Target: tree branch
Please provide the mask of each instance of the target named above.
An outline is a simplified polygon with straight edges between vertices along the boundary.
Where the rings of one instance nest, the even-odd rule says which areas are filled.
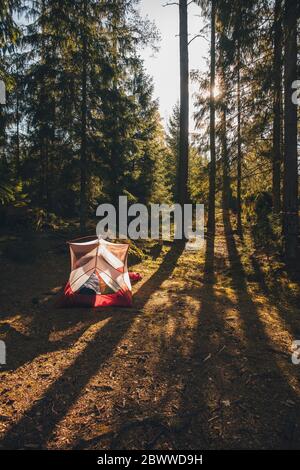
[[[175,5],[179,6],[179,3],[175,2],[166,2],[168,3],[161,5],[164,7],[168,6]],[[188,6],[193,3],[194,3],[194,0],[192,0],[188,2],[187,5]]]
[[[206,40],[208,39],[203,35],[201,34],[198,34],[194,36],[188,43],[189,46],[193,40],[199,37],[201,37]]]

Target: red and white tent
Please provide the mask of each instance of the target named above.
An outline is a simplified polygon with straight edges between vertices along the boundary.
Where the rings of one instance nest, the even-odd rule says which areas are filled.
[[[100,238],[87,237],[69,242],[70,253],[71,257],[71,271],[69,280],[64,290],[64,294],[61,302],[61,306],[66,307],[73,307],[77,306],[90,307],[119,306],[132,306],[132,299],[131,284],[127,266],[127,261],[129,244],[122,244],[112,243]]]

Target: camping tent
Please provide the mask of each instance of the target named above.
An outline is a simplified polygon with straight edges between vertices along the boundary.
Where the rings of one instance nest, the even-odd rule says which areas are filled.
[[[130,278],[127,267],[128,244],[122,244],[112,243],[100,238],[87,237],[85,238],[76,240],[69,242],[70,253],[71,257],[71,271],[69,280],[64,290],[64,294],[62,299],[60,305],[64,307],[69,307],[82,306],[87,307],[122,306],[132,306],[132,298]]]

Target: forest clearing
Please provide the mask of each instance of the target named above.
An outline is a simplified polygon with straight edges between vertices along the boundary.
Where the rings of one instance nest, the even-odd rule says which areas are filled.
[[[1,304],[4,308],[0,324],[0,333],[8,345],[8,354],[12,356],[9,369],[0,371],[1,414],[0,418],[1,448],[50,449],[169,449],[230,448],[299,448],[299,416],[300,366],[293,365],[291,359],[291,343],[300,333],[299,285],[289,281],[281,264],[250,247],[251,239],[242,245],[227,219],[225,233],[221,211],[218,215],[213,278],[207,269],[212,260],[208,249],[204,253],[184,251],[176,244],[155,245],[142,263],[133,266],[144,274],[143,280],[135,286],[134,307],[127,309],[110,308],[106,310],[81,309],[63,310],[55,308],[55,300],[68,274],[69,262],[66,250],[57,236],[46,238],[28,276],[28,266],[3,263],[7,280],[1,284]]]

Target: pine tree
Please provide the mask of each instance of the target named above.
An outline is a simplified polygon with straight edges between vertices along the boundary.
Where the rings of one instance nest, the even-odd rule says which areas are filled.
[[[284,173],[283,196],[283,222],[284,244],[284,250],[287,261],[290,266],[296,266],[298,250],[298,233],[299,228],[298,215],[298,166],[297,143],[297,106],[293,103],[291,98],[292,92],[292,84],[297,77],[297,3],[285,0],[284,21],[285,40],[284,57],[284,94],[285,102],[284,125],[284,133],[285,137],[284,144]]]
[[[209,179],[209,189],[208,212],[207,231],[213,237],[215,233],[215,219],[216,175],[216,157],[215,126],[215,98],[214,94],[215,90],[216,68],[216,56],[215,52],[216,44],[216,19],[217,9],[216,0],[212,0],[211,5],[210,19],[211,23],[210,61],[210,156]]]
[[[189,150],[189,73],[188,50],[188,23],[187,0],[179,0],[179,31],[180,53],[180,123],[179,146],[178,177],[178,197],[179,201],[182,206],[188,201],[188,172]]]
[[[274,94],[273,103],[273,168],[272,173],[273,177],[272,182],[273,208],[274,213],[279,214],[281,207],[281,161],[282,163],[281,148],[282,122],[282,61],[282,0],[275,0],[274,13],[274,42],[273,65],[273,72],[274,76],[273,83],[273,96]]]
[[[20,8],[20,0],[6,0],[5,2],[1,2],[0,7],[0,80],[4,83],[4,87],[7,101],[9,99],[8,96],[11,92],[13,87],[13,81],[9,75],[9,69],[10,61],[8,55],[8,51],[13,51],[20,34],[19,29],[14,20],[14,15]],[[13,198],[12,188],[10,178],[12,172],[11,163],[7,157],[8,146],[7,135],[7,128],[9,124],[9,118],[7,110],[4,105],[0,104],[0,162],[1,166],[0,177],[0,203],[5,203]]]
[[[166,161],[166,166],[167,180],[172,192],[172,200],[177,202],[179,201],[178,192],[178,183],[179,179],[178,174],[179,150],[180,123],[180,108],[178,102],[174,107],[168,123],[166,138],[166,142],[169,150]]]

